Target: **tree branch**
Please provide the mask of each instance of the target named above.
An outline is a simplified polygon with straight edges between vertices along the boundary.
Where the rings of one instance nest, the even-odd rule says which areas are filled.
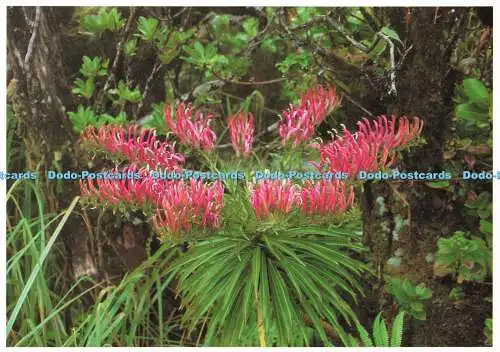
[[[156,74],[161,68],[162,66],[161,62],[157,59],[156,59],[155,63],[151,72],[146,81],[144,88],[143,95],[141,101],[140,101],[136,112],[136,116],[140,116],[140,114],[144,105],[145,100],[149,91],[151,82]]]
[[[352,37],[344,30],[343,26],[332,18],[328,16],[327,20],[337,31],[355,47],[365,53],[369,52],[368,48],[363,44],[357,41]]]
[[[253,86],[256,85],[262,85],[273,84],[281,82],[286,80],[290,78],[285,77],[277,78],[269,80],[263,81],[242,81],[224,78],[224,77],[214,70],[212,70],[212,73],[219,79],[225,82],[230,84],[245,85]]]
[[[383,39],[389,44],[390,48],[390,56],[391,66],[390,77],[391,85],[388,94],[391,95],[397,96],[396,81],[396,73],[395,52],[395,46],[391,39],[386,35],[384,33],[378,32],[377,35],[381,37]]]
[[[109,76],[105,83],[102,93],[100,97],[96,102],[95,107],[98,108],[102,106],[107,89],[108,90],[111,83],[115,78],[116,70],[120,59],[122,54],[122,47],[125,40],[127,39],[132,27],[132,22],[134,21],[136,12],[136,8],[132,7],[122,36],[120,38],[116,46],[116,53],[111,69]]]
[[[37,5],[36,9],[35,20],[33,26],[33,30],[28,46],[24,61],[24,67],[26,70],[30,59],[32,55],[34,45],[37,35],[40,22],[41,14],[41,7]]]

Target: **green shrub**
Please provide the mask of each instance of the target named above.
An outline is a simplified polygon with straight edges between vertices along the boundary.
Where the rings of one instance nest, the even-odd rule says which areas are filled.
[[[415,318],[419,320],[426,320],[426,308],[424,302],[428,300],[432,297],[432,290],[426,287],[424,283],[421,283],[414,287],[411,282],[407,279],[402,280],[398,278],[392,278],[386,287],[387,291],[393,295],[401,309]]]

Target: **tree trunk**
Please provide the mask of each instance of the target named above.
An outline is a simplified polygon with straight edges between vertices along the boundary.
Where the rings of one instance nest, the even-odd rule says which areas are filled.
[[[58,212],[67,207],[74,197],[80,194],[78,181],[60,180],[48,180],[47,171],[74,171],[90,169],[87,155],[80,150],[77,136],[72,130],[72,126],[67,115],[67,111],[74,111],[75,103],[71,94],[70,75],[77,70],[74,66],[79,66],[83,51],[87,49],[85,42],[66,37],[74,11],[73,7],[13,7],[8,9],[8,61],[11,75],[9,97],[15,117],[20,127],[19,135],[23,140],[27,163],[20,166],[32,170],[38,170],[46,212]],[[145,245],[147,236],[150,232],[144,224],[134,225],[123,222],[107,213],[99,215],[97,211],[87,213],[83,208],[80,216],[69,217],[68,224],[63,228],[62,237],[67,252],[68,268],[73,269],[67,275],[69,282],[83,275],[95,276],[100,279],[109,278],[120,279],[122,272],[135,268],[146,256]],[[101,160],[93,159],[94,164],[101,164]]]
[[[428,310],[427,327],[432,327],[434,331],[425,331],[420,323],[414,319],[410,333],[412,346],[461,345],[465,343],[459,336],[470,336],[470,328],[477,329],[480,341],[485,317],[476,317],[473,327],[462,323],[452,328],[448,326],[454,319],[439,302],[438,295],[447,296],[450,286],[433,280],[433,269],[427,255],[437,251],[436,243],[439,236],[447,236],[463,224],[462,216],[451,204],[447,192],[431,189],[421,181],[402,181],[401,183],[393,182],[365,183],[362,205],[363,211],[365,242],[369,248],[378,273],[380,309],[386,304],[388,296],[382,291],[385,274],[403,276],[410,279],[414,284],[424,282],[432,286],[435,294]],[[447,8],[430,8],[396,9],[389,10],[389,16],[398,33],[406,33],[406,39],[413,46],[397,76],[397,95],[387,113],[396,115],[417,116],[425,120],[423,135],[427,144],[410,152],[398,166],[401,171],[441,171],[443,166],[443,156],[445,137],[453,116],[454,104],[452,100],[453,90],[460,77],[449,65],[451,54],[464,23],[467,9],[452,11]],[[402,258],[401,266],[389,265],[386,261],[397,256]],[[401,23],[407,16],[407,11],[411,11],[411,23]]]
[[[8,9],[8,61],[15,87],[11,94],[12,109],[20,127],[26,153],[26,169],[39,171],[41,189],[47,212],[55,212],[63,210],[79,192],[78,183],[68,181],[58,182],[47,179],[47,171],[52,170],[56,171],[75,170],[79,164],[79,149],[69,121],[65,112],[73,107],[73,103],[64,66],[61,57],[62,50],[60,36],[60,29],[71,17],[73,8],[29,7],[14,7]],[[72,217],[62,234],[68,253],[68,261],[73,264],[73,271],[92,274],[95,270],[87,249],[87,235],[82,223],[76,217]]]

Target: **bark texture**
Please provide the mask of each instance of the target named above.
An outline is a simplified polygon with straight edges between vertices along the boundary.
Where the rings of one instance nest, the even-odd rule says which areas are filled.
[[[79,192],[78,183],[64,181],[63,184],[47,179],[47,171],[75,170],[79,164],[78,159],[79,154],[76,135],[72,131],[66,112],[73,104],[65,68],[60,54],[66,49],[61,46],[60,29],[71,16],[73,8],[62,9],[42,7],[31,8],[27,7],[14,7],[8,9],[7,41],[8,45],[8,61],[15,89],[11,92],[11,103],[24,143],[28,170],[38,170],[44,199],[48,213],[63,210]],[[63,231],[62,236],[68,251],[68,263],[65,267],[72,268],[76,275],[95,274],[95,269],[87,248],[87,234],[83,229],[82,222],[73,216]]]
[[[369,248],[378,273],[379,289],[379,310],[386,306],[392,299],[382,290],[385,274],[407,277],[415,284],[422,282],[429,284],[436,294],[428,307],[429,316],[425,326],[444,326],[453,320],[449,306],[440,303],[442,298],[447,296],[449,285],[435,280],[431,263],[425,258],[431,253],[435,253],[437,249],[436,243],[440,236],[448,236],[463,225],[463,219],[446,192],[427,187],[423,181],[392,183],[365,183],[362,203],[365,241]],[[453,89],[462,77],[450,67],[450,59],[464,25],[467,9],[451,10],[447,8],[417,8],[409,9],[395,8],[388,11],[390,18],[399,33],[405,33],[406,38],[413,47],[400,71],[397,72],[397,96],[389,106],[387,114],[417,116],[425,120],[423,135],[427,144],[407,153],[398,166],[401,171],[441,171],[443,167],[443,155],[447,130],[451,125],[454,110]],[[422,330],[423,324],[414,320],[410,332],[412,346],[464,345],[459,335],[467,336],[471,328],[477,329],[477,336],[481,336],[486,312],[476,310],[471,318],[477,325],[473,327],[469,324],[458,324],[452,329]],[[388,259],[398,256],[402,258],[401,266],[390,265]],[[407,11],[411,11],[411,22],[402,23],[404,18],[408,18]]]

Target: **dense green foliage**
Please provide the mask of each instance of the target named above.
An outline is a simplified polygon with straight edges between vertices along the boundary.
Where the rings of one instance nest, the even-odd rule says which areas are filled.
[[[436,258],[436,264],[441,265],[456,277],[458,282],[465,280],[474,280],[481,281],[485,278],[491,265],[490,253],[484,241],[479,238],[466,239],[464,232],[456,232],[451,238],[440,238],[438,242],[438,250]]]
[[[421,283],[415,286],[407,279],[402,280],[398,278],[394,278],[390,280],[387,289],[394,297],[402,310],[413,316],[415,318],[421,320],[426,320],[426,312],[425,301],[429,300],[432,296],[432,290],[426,287],[425,284]]]

